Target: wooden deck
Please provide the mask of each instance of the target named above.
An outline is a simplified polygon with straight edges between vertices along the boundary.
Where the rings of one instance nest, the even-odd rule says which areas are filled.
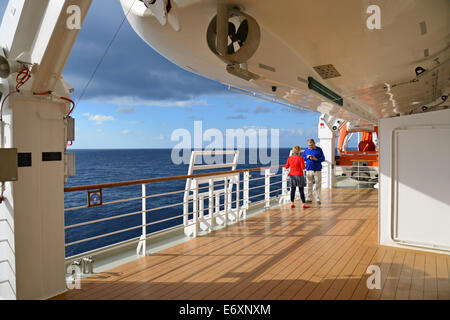
[[[323,192],[322,206],[304,210],[300,208],[291,209],[288,205],[271,210],[229,227],[195,239],[93,276],[82,281],[80,290],[73,290],[54,298],[57,299],[268,299],[450,299],[450,256],[382,246],[377,244],[378,200],[378,190],[335,189]],[[369,276],[366,272],[368,265],[378,265],[381,269],[381,289],[368,289],[366,283]]]

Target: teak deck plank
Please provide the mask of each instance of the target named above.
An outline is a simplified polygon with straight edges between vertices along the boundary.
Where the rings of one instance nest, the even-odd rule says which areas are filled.
[[[227,227],[198,237],[189,241],[119,266],[82,280],[80,290],[72,290],[58,296],[53,299],[211,299],[409,299],[450,299],[450,256],[414,250],[389,247],[378,245],[378,190],[332,189],[323,191],[323,199],[321,207],[313,204],[312,208],[304,210],[300,205],[294,209],[283,205]],[[370,265],[380,266],[381,275],[381,289],[368,289],[367,282],[370,274],[366,273]]]
[[[450,298],[450,271],[448,268],[448,263],[446,258],[442,256],[437,256],[436,259],[436,267],[437,285],[437,289],[438,299],[443,300],[449,300]]]

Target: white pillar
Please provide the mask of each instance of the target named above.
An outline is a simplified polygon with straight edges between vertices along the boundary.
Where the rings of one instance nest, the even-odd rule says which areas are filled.
[[[53,101],[47,99],[13,94],[8,102],[11,107],[3,110],[5,123],[3,139],[5,147],[17,148],[19,153],[31,153],[31,166],[18,168],[18,181],[6,185],[5,200],[0,206],[0,220],[5,219],[7,221],[0,230],[0,240],[13,234],[14,242],[4,246],[4,252],[15,250],[8,258],[8,268],[14,268],[14,277],[3,283],[0,293],[4,294],[7,285],[14,291],[14,297],[10,294],[5,297],[12,299],[46,299],[66,291],[65,274],[64,200],[64,176],[65,128],[63,117],[66,111],[66,107],[64,103]],[[52,152],[61,157],[53,161],[43,161],[43,154],[47,152]],[[5,259],[2,253],[0,259]]]
[[[64,116],[68,110],[67,103],[45,97],[32,96],[31,92],[53,91],[56,96],[70,97],[66,84],[62,80],[61,74],[80,29],[67,29],[67,7],[73,4],[78,5],[81,10],[81,25],[86,15],[92,0],[59,1],[51,0],[34,1],[10,0],[0,27],[0,47],[9,49],[9,59],[17,59],[39,65],[34,71],[31,79],[21,89],[21,93],[12,94],[3,108],[3,119],[0,143],[4,148],[17,148],[18,152],[31,154],[31,166],[18,168],[18,181],[5,184],[4,195],[5,199],[0,205],[0,298],[15,299],[45,299],[66,291],[65,274],[64,203],[65,158],[66,134]],[[2,80],[0,88],[4,97],[10,92],[15,90],[15,73],[6,80]],[[43,153],[52,153],[49,159]]]
[[[322,171],[322,188],[333,188],[335,181],[334,166],[335,168],[335,144],[336,136],[325,120],[323,115],[319,118],[318,129],[318,135],[320,143],[320,147],[323,151],[326,160],[322,163],[323,168]]]

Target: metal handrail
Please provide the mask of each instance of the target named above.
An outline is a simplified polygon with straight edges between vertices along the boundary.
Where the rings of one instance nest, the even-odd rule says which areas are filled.
[[[65,230],[71,230],[75,228],[142,214],[142,223],[122,229],[66,243],[66,247],[142,228],[142,234],[139,241],[138,251],[142,243],[145,255],[145,241],[149,236],[146,227],[183,217],[194,217],[193,220],[183,222],[185,228],[195,225],[197,230],[202,219],[213,219],[218,214],[224,217],[224,225],[228,224],[228,214],[233,214],[238,221],[243,213],[244,219],[251,199],[265,195],[266,208],[271,199],[270,195],[284,189],[270,190],[271,185],[284,183],[285,175],[281,174],[271,174],[269,170],[282,168],[282,165],[269,167],[244,169],[169,177],[98,184],[70,187],[63,189],[67,193],[71,192],[136,185],[142,185],[142,196],[116,200],[101,203],[100,205],[105,205],[142,200],[142,210],[83,222],[65,226]],[[194,195],[185,201],[147,209],[145,203],[147,199],[183,193],[187,189],[155,194],[146,194],[146,184],[168,181],[180,180],[182,179],[193,179],[195,185],[193,189]],[[147,223],[145,217],[147,213],[163,209],[190,204],[195,204],[192,211],[178,215],[172,216]],[[225,183],[214,184],[211,190],[211,185],[199,187],[198,178],[208,178],[222,175]],[[249,196],[249,190],[255,189],[266,187],[265,192],[257,195]],[[64,209],[65,212],[89,208],[88,204]],[[261,177],[250,179],[249,173],[257,171],[264,172]],[[249,182],[265,179],[262,185],[250,188]],[[271,183],[270,178],[281,177],[284,180]],[[210,202],[209,206],[203,204],[203,199]],[[227,188],[232,185],[236,185],[236,190]],[[209,189],[209,193],[205,192],[200,193],[197,191]],[[211,227],[207,227],[211,231],[215,222],[211,221]],[[244,180],[240,179],[240,173],[244,173]],[[224,202],[216,201],[224,196]],[[218,187],[225,187],[222,189],[213,189]],[[216,177],[215,182],[221,182]],[[237,181],[232,177],[238,176]],[[202,180],[201,184],[208,183]],[[196,231],[193,236],[198,236]],[[232,199],[235,194],[236,200]]]
[[[272,169],[278,169],[284,166],[281,165],[277,166],[257,168],[254,168],[224,171],[219,172],[205,173],[189,175],[178,176],[157,178],[150,179],[134,180],[118,182],[106,183],[100,184],[86,185],[71,187],[67,187],[63,189],[65,193],[71,192],[82,191],[86,191],[96,189],[101,189],[117,187],[126,186],[148,184],[152,183],[179,180],[207,177],[219,175],[230,175],[238,173]]]

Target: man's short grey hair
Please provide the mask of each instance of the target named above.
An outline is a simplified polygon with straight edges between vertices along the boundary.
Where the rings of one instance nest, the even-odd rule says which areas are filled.
[[[315,140],[313,139],[308,139],[308,144],[310,142],[315,143]]]

